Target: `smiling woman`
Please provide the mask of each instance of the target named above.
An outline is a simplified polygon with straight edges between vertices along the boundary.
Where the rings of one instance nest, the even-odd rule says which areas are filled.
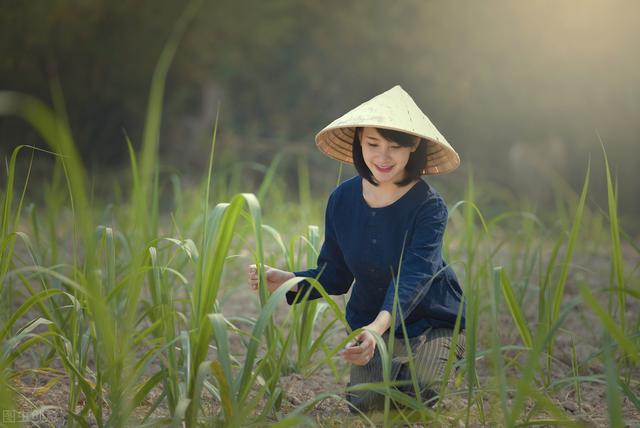
[[[346,395],[353,411],[374,411],[385,407],[385,397],[377,392],[353,387],[365,383],[383,381],[383,351],[378,349],[376,335],[397,343],[391,353],[390,381],[414,381],[411,388],[399,390],[428,400],[433,397],[443,374],[450,348],[454,349],[453,355],[460,358],[464,352],[463,342],[453,338],[453,329],[459,316],[461,329],[465,321],[461,287],[455,273],[442,257],[443,237],[448,217],[447,207],[440,195],[419,177],[453,170],[459,163],[458,155],[415,104],[408,94],[397,86],[340,117],[317,135],[316,144],[326,154],[337,159],[354,163],[359,175],[344,181],[330,194],[325,215],[325,238],[315,268],[294,272],[287,272],[268,267],[265,272],[269,289],[273,291],[290,277],[316,278],[331,296],[352,292],[346,308],[346,320],[352,330],[363,329],[340,355],[351,364],[350,385]],[[307,292],[310,300],[322,297],[309,281],[301,281],[296,289],[287,293],[288,304],[298,303]],[[254,266],[250,266],[249,283],[256,289],[258,280]],[[402,345],[405,335],[411,350]]]
[[[426,158],[426,151],[427,143],[420,138],[403,132],[383,128],[363,127],[358,127],[355,134],[352,154],[355,168],[362,177],[375,186],[391,184],[401,187],[414,183],[421,175]]]
[[[366,127],[357,129],[354,137],[353,152],[354,165],[360,176],[367,180],[362,182],[363,196],[371,207],[385,206],[395,201],[405,193],[419,180],[426,157],[426,143],[422,143],[420,138],[401,132],[381,128]]]

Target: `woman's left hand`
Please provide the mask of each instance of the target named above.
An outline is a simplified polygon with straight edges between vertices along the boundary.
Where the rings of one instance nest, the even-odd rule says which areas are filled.
[[[346,361],[357,365],[362,366],[368,363],[374,355],[376,343],[373,334],[365,328],[355,339],[355,341],[349,342],[341,353],[341,355]]]

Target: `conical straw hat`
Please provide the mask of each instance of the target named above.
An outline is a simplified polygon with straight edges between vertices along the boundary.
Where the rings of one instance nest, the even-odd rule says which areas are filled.
[[[398,85],[360,105],[334,121],[323,129],[316,135],[315,140],[319,149],[328,156],[339,161],[353,164],[352,153],[352,145],[356,127],[372,127],[383,128],[400,131],[423,138],[427,141],[427,159],[422,175],[433,175],[449,172],[457,168],[461,162],[457,153],[415,103],[408,93]]]

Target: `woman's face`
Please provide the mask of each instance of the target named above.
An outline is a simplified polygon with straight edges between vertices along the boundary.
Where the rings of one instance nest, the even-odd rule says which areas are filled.
[[[389,184],[401,181],[405,176],[405,168],[411,153],[417,149],[418,145],[418,139],[412,147],[404,147],[394,141],[390,141],[381,136],[375,128],[371,127],[364,127],[360,135],[363,158],[367,166],[371,171],[374,177],[379,184]]]

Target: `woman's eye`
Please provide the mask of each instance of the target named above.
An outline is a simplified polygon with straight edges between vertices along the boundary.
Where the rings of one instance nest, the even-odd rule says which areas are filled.
[[[370,147],[378,147],[378,144],[372,143],[368,143],[366,144]],[[402,146],[397,145],[395,146],[390,146],[391,149],[398,149],[402,147]]]

